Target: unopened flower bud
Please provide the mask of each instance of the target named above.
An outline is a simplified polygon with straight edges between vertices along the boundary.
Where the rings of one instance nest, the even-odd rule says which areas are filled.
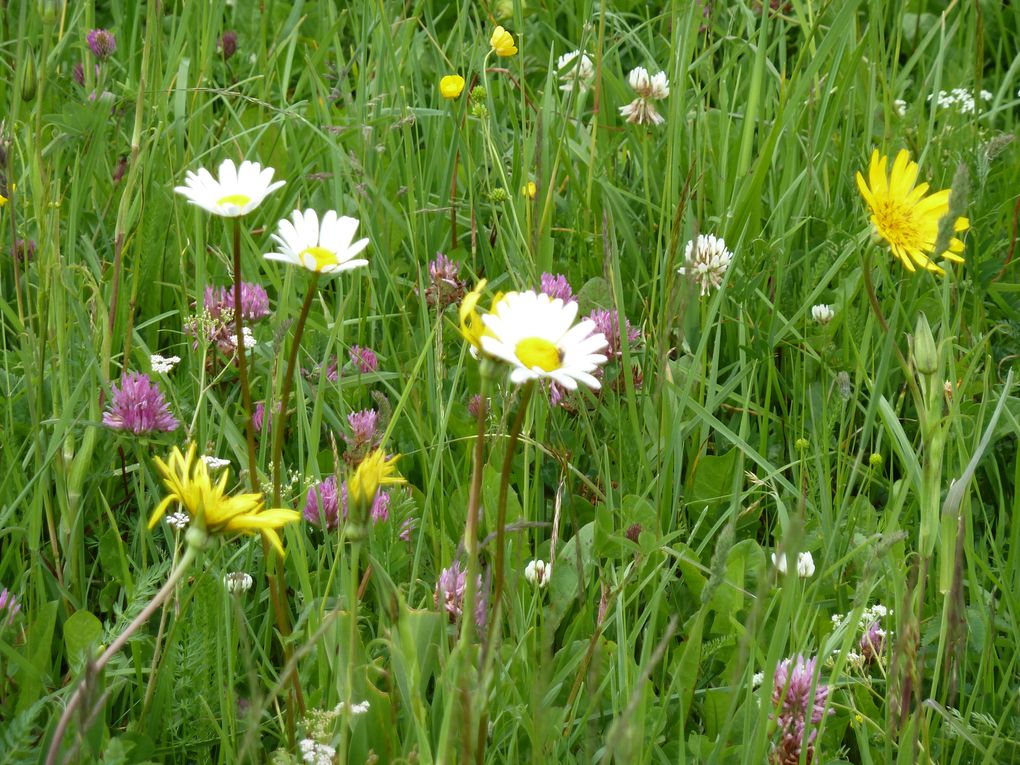
[[[929,324],[924,314],[920,312],[914,332],[912,355],[915,368],[922,375],[933,375],[938,369],[938,356],[935,341]]]

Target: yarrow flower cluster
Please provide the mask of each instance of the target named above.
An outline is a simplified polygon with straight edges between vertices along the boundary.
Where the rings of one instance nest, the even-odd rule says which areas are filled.
[[[799,762],[812,763],[814,755],[814,742],[817,736],[817,728],[812,728],[810,734],[806,734],[807,724],[818,725],[827,714],[833,714],[833,709],[825,710],[830,688],[817,680],[817,657],[807,659],[799,654],[795,657],[784,659],[776,668],[773,682],[772,702],[776,711],[770,715],[778,726],[780,738],[770,752],[769,761],[775,765],[792,765]]]
[[[442,570],[436,584],[434,594],[434,604],[437,609],[444,610],[448,615],[451,623],[455,623],[462,615],[466,591],[467,575],[466,570],[462,569],[459,561],[455,561],[451,566]],[[476,581],[475,623],[479,628],[484,627],[487,607],[487,600],[483,592],[483,583],[480,574]]]
[[[176,355],[167,357],[157,354],[150,355],[150,363],[153,373],[166,374],[170,373],[182,359]]]
[[[961,114],[974,114],[978,109],[977,98],[985,102],[991,101],[994,97],[992,93],[986,90],[982,90],[978,93],[976,99],[973,92],[965,88],[955,88],[949,91],[940,90],[937,94],[929,94],[926,100],[930,101],[934,100],[940,109],[951,109]]]
[[[584,52],[577,50],[559,56],[556,63],[556,67],[561,82],[560,91],[569,92],[576,90],[583,95],[590,88],[595,76],[595,69],[591,58]]]
[[[318,742],[311,738],[306,738],[299,741],[299,749],[301,753],[302,760],[308,765],[332,765],[336,756],[336,750],[333,746],[323,743]]]
[[[157,432],[169,432],[177,429],[179,422],[169,411],[169,407],[159,387],[151,381],[148,375],[141,373],[124,373],[121,378],[119,387],[115,382],[112,386],[111,404],[103,416],[103,424],[112,429],[130,432],[136,435],[146,435]]]
[[[670,92],[669,85],[665,72],[661,71],[652,77],[644,67],[636,67],[628,74],[628,82],[638,96],[629,104],[620,107],[619,111],[629,124],[651,124],[658,125],[664,123],[665,119],[658,112],[654,102],[667,98]]]
[[[696,239],[688,242],[685,251],[685,266],[679,269],[678,274],[687,275],[700,286],[700,295],[705,296],[721,286],[725,274],[732,262],[734,256],[727,248],[724,239],[712,235],[698,235]]]

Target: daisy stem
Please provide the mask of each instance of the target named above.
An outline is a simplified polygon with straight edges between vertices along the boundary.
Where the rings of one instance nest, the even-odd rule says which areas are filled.
[[[196,558],[203,543],[199,536],[204,538],[205,534],[196,528],[189,529],[188,544],[183,555],[163,586],[152,599],[100,656],[90,668],[88,674],[98,676],[113,657],[121,650],[131,637],[173,593],[178,583]],[[56,727],[45,761],[46,765],[55,765],[60,748],[72,716],[86,695],[86,683],[82,682],[71,696]]]
[[[296,327],[284,377],[283,386],[274,432],[274,438],[272,458],[273,466],[273,506],[279,506],[281,499],[281,459],[283,439],[283,435],[286,424],[289,399],[291,394],[297,359],[298,351],[309,312],[316,293],[319,275],[315,272],[311,276]]]
[[[238,366],[245,420],[245,427],[248,457],[249,485],[252,491],[257,491],[258,484],[251,396],[247,372],[246,348],[244,342],[242,308],[241,239],[240,218],[235,216],[233,230],[233,254],[235,342],[235,350],[238,360]]]
[[[506,508],[512,464],[516,446],[534,389],[534,380],[529,380],[523,387],[518,411],[510,431],[501,473],[497,509],[496,534],[496,553],[494,571],[493,617],[490,622],[489,635],[490,645],[494,637],[500,611],[501,601],[504,585]]]

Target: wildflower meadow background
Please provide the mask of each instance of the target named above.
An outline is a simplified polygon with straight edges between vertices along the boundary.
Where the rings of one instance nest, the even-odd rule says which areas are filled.
[[[665,2],[150,0],[13,0],[0,7],[0,763],[915,763],[1020,762],[1020,404],[1014,371],[1020,348],[1017,236],[1020,92],[1020,4],[990,0]]]

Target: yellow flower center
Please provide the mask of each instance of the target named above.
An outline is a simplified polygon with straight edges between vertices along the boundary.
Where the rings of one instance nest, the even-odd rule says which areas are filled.
[[[314,263],[314,270],[318,272],[323,270],[327,266],[335,265],[339,262],[336,253],[323,247],[315,246],[307,248],[301,252],[299,257],[307,268],[306,256],[310,257]]]
[[[234,205],[240,208],[242,208],[251,202],[251,198],[243,194],[238,193],[225,196],[217,200],[217,205],[221,207],[229,205]]]
[[[562,353],[556,345],[546,339],[535,337],[522,339],[515,347],[515,354],[522,363],[529,369],[538,368],[546,372],[550,372],[560,368],[562,361]]]
[[[893,200],[878,200],[873,212],[876,226],[880,235],[888,241],[899,246],[918,248],[931,243],[926,242],[919,229],[917,216],[912,208]]]

